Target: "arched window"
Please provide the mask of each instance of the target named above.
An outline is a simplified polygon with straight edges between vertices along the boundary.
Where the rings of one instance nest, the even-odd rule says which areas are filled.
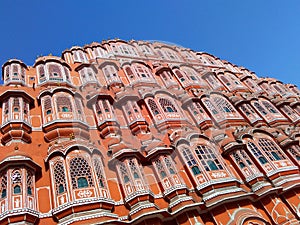
[[[298,161],[299,164],[300,162],[300,146],[298,145],[293,145],[293,146],[288,148],[288,151],[292,157]]]
[[[74,111],[72,109],[72,105],[70,100],[71,99],[65,96],[58,96],[56,99],[58,112],[70,112]]]
[[[263,115],[267,115],[268,114],[264,108],[264,107],[261,106],[258,102],[254,102],[253,104],[256,109]]]
[[[262,103],[265,107],[266,108],[272,113],[277,114],[275,113],[279,113],[278,112],[275,107],[270,104],[269,102],[262,100]]]
[[[250,151],[251,151],[255,158],[257,158],[260,162],[261,164],[265,164],[269,162],[267,160],[262,153],[258,148],[253,142],[248,141],[247,146]]]
[[[182,151],[183,157],[184,157],[187,164],[193,173],[195,175],[199,175],[201,172],[198,164],[191,151],[187,148],[183,148]]]
[[[212,149],[205,145],[197,145],[197,148],[196,146],[195,151],[202,165],[205,169],[206,171],[217,170],[223,170],[223,168]]]
[[[300,117],[290,106],[286,105],[283,105],[285,106],[281,106],[283,107],[281,108],[284,113],[294,122],[300,119]]]
[[[215,107],[211,102],[209,99],[205,99],[203,102],[207,108],[212,114],[213,115],[219,114],[218,113],[218,111]]]
[[[222,81],[227,85],[225,86],[231,86],[231,82],[229,82],[229,80],[224,76],[222,76],[220,77]]]
[[[1,185],[0,188],[0,198],[2,199],[7,197],[7,175],[6,173],[2,173],[0,179],[1,179],[0,184]]]
[[[147,101],[150,108],[154,116],[160,114],[160,111],[156,103],[153,99],[150,99]]]
[[[37,68],[38,73],[39,77],[39,82],[41,83],[45,81],[46,81],[46,76],[45,72],[44,65],[39,65]]]
[[[169,100],[164,98],[160,98],[159,101],[159,102],[161,106],[164,111],[165,112],[170,113],[177,112],[177,110],[173,103]]]
[[[55,190],[56,194],[58,195],[63,193],[66,192],[66,178],[65,171],[63,163],[58,161],[58,162],[55,163],[53,167],[54,174]]]
[[[12,172],[11,176],[11,180],[13,191],[12,193],[15,194],[21,194],[22,190],[22,176],[20,171],[18,170],[20,169],[16,169]]]
[[[33,183],[33,175],[31,171],[27,171],[26,178],[26,184],[27,194],[28,196],[32,196],[33,194],[33,186],[34,188]]]
[[[70,160],[70,171],[72,187],[74,189],[82,188],[87,187],[93,187],[93,182],[91,170],[90,166],[86,159],[85,159],[82,157],[76,157]]]
[[[20,108],[20,105],[19,98],[14,98],[13,101],[13,112],[19,112]]]
[[[264,138],[260,138],[258,142],[258,143],[261,148],[266,154],[271,161],[275,161],[285,159],[285,157],[282,153],[280,149],[274,144],[274,142]]]
[[[94,168],[96,173],[98,186],[101,188],[107,187],[106,186],[106,184],[104,176],[102,170],[103,172],[103,167],[99,157],[94,157],[93,162]]]
[[[230,103],[225,99],[221,97],[216,96],[215,95],[212,99],[216,106],[219,110],[221,112],[227,113],[231,113],[235,111],[234,110]]]
[[[110,85],[114,83],[121,83],[121,81],[118,75],[118,72],[115,66],[111,65],[106,65],[106,66],[102,68],[102,71],[106,80],[107,84]],[[131,67],[126,67],[126,69],[128,68],[130,69],[128,71],[124,70],[129,73],[131,72],[132,73],[131,69],[130,68]]]

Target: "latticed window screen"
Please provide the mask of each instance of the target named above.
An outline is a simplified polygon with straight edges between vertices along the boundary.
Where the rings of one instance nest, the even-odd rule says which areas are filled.
[[[273,107],[270,103],[266,101],[262,101],[262,104],[272,113],[278,113],[278,111],[274,108],[276,107]]]
[[[261,114],[266,115],[268,114],[264,108],[257,102],[255,102],[254,105],[255,107]]]
[[[110,105],[108,101],[109,100],[103,100],[102,102],[104,111],[106,112],[110,112]]]
[[[149,99],[148,102],[148,104],[153,114],[156,115],[160,114],[160,111],[156,103],[153,99]]]
[[[235,160],[235,161],[241,169],[247,166],[252,165],[252,163],[248,156],[247,155],[243,150],[239,151],[241,150],[236,150],[233,154],[233,156]]]
[[[5,71],[5,76],[7,79],[10,75],[10,66],[6,66]]]
[[[120,167],[121,177],[123,180],[123,181],[125,184],[131,181],[128,171],[125,164],[126,163],[120,162]]]
[[[278,147],[271,141],[267,139],[263,138],[260,138],[258,142],[259,145],[262,149],[267,155],[270,160],[273,161],[285,159],[284,155],[282,153]]]
[[[13,171],[11,177],[11,181],[13,190],[13,194],[21,194],[22,190],[22,175],[20,170],[17,169]]]
[[[27,171],[26,178],[26,184],[27,194],[30,196],[34,195],[33,194],[33,186],[34,188],[33,183],[33,175],[31,171]]]
[[[59,112],[71,112],[73,111],[72,108],[71,102],[69,98],[64,96],[58,96],[57,99],[57,107]]]
[[[12,67],[12,71],[14,76],[18,76],[19,68],[19,66],[15,64],[13,64]]]
[[[15,108],[19,109],[20,105],[19,98],[14,98],[13,101],[13,106],[15,112]]]
[[[167,168],[168,169],[170,174],[175,174],[176,172],[174,171],[176,171],[171,161],[168,157],[164,157],[164,161]]]
[[[7,99],[4,103],[4,113],[7,114],[9,113],[9,102]]]
[[[171,113],[169,112],[173,113],[171,112],[177,112],[177,110],[173,103],[169,100],[164,98],[160,98],[159,101],[160,104],[164,111],[164,112]]]
[[[48,97],[46,99],[45,97],[44,104],[44,109],[46,113],[46,114],[50,114],[52,112],[51,108],[52,110],[52,106],[51,99],[52,98]]]
[[[186,74],[182,74],[184,73],[179,70],[175,70],[175,73],[178,79],[182,82],[184,82],[186,80],[185,75]]]
[[[99,115],[103,113],[102,112],[101,108],[99,104],[100,104],[100,101],[98,101],[95,105],[96,109],[96,113]]]
[[[138,64],[134,64],[136,65],[134,67],[136,72],[140,78],[152,78],[152,75],[150,71],[146,66]]]
[[[125,68],[125,71],[127,75],[130,79],[133,79],[135,77],[133,72],[131,68],[129,66]]]
[[[205,99],[203,102],[208,109],[213,114],[218,114],[218,111],[214,106],[209,99]]]
[[[232,85],[231,84],[228,79],[224,76],[221,76],[221,80],[228,86]]]
[[[198,145],[195,149],[195,151],[202,165],[205,169],[207,171],[223,169],[223,168],[212,149],[205,145]]]
[[[85,53],[81,51],[77,51],[77,52],[79,55],[80,60],[81,62],[85,62],[86,61],[85,58],[85,54],[84,56]]]
[[[96,172],[97,180],[99,187],[100,187],[104,188],[105,186],[105,180],[103,174],[103,169],[102,164],[99,158],[94,158],[93,161],[95,172]]]
[[[49,73],[52,77],[53,76],[61,77],[62,73],[61,75],[61,71],[59,65],[50,64],[48,68],[49,68]]]
[[[82,104],[80,99],[79,98],[75,98],[75,103],[77,110],[78,114],[82,114],[83,110],[82,109]]]
[[[284,105],[282,108],[285,113],[293,120],[297,120],[299,117],[296,113],[290,106]]]
[[[61,162],[56,162],[53,168],[54,173],[54,177],[55,187],[56,194],[60,194],[66,192],[66,177],[63,163]]]
[[[216,106],[218,107],[219,111],[225,112],[226,113],[230,112],[234,112],[234,110],[230,103],[225,99],[221,97],[214,96],[213,98],[212,98]]]
[[[89,163],[84,158],[80,157],[76,157],[70,160],[70,171],[72,186],[73,189],[89,187],[93,186],[93,182],[91,170]]]
[[[140,177],[139,173],[138,168],[135,163],[133,159],[130,159],[128,163],[129,163],[129,167],[131,171],[132,175],[133,173],[133,178],[136,179],[140,178]]]
[[[1,176],[1,181],[0,186],[1,184],[0,189],[0,195],[1,199],[7,197],[7,175],[6,173],[2,173]]]
[[[254,143],[249,141],[247,144],[248,149],[250,150],[255,157],[256,158],[260,161],[261,164],[265,164],[268,163],[267,159],[266,159],[258,148]]]
[[[65,67],[64,66],[65,77],[66,75],[66,80],[69,81],[70,79],[70,75],[69,70]]]
[[[203,114],[204,112],[203,108],[202,107],[199,102],[193,102],[190,106],[190,108],[194,115]]]
[[[191,169],[194,175],[197,175],[201,173],[200,169],[199,168],[198,164],[191,151],[187,148],[183,148],[182,151],[182,153],[185,159],[187,164]]]
[[[45,80],[46,76],[45,78],[45,73],[44,66],[42,65],[38,67],[38,69],[39,77],[41,81]]]
[[[292,147],[288,148],[288,150],[293,157],[297,160],[300,161],[300,147],[299,145],[295,145]]]
[[[161,179],[162,177],[162,179],[166,177],[167,175],[165,169],[162,164],[160,160],[161,159],[158,159],[155,161],[155,165],[160,176]]]
[[[23,81],[25,78],[25,68],[22,67],[21,70],[21,75]]]

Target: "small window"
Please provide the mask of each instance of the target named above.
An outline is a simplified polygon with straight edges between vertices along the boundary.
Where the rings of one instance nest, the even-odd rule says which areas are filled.
[[[14,186],[13,191],[14,194],[20,194],[21,192],[21,187],[19,185],[15,185],[17,186]]]
[[[262,164],[266,164],[267,162],[267,161],[262,155],[260,158],[259,156],[259,160]]]
[[[52,112],[50,109],[46,111],[46,115],[50,115]]]
[[[63,107],[62,108],[62,112],[69,112],[69,108],[65,106]]]
[[[169,168],[170,175],[171,174],[175,174],[175,171],[171,168]]]
[[[5,114],[8,114],[9,111],[7,110],[5,110]]]
[[[154,112],[154,115],[158,115],[159,113],[156,109]]]
[[[103,114],[102,113],[101,110],[98,110],[97,113],[99,115]]]
[[[271,153],[275,160],[281,160],[281,159],[276,152],[271,152]]]
[[[30,80],[33,81],[35,80],[35,77],[30,77]]]
[[[12,110],[15,112],[19,112],[19,108],[16,107]]]
[[[245,165],[242,161],[241,163],[240,161],[239,166],[241,169],[245,167]]]
[[[99,186],[103,188],[104,188],[104,184],[102,180],[100,178],[99,182]]]
[[[65,192],[64,187],[64,185],[62,184],[60,184],[58,190],[59,194],[60,194]]]
[[[173,108],[169,106],[166,107],[168,112],[174,112]]]
[[[58,73],[53,73],[53,76],[58,76]]]
[[[194,76],[189,77],[192,79],[190,80],[195,80],[193,81],[197,80]]]
[[[88,187],[88,182],[86,178],[84,177],[80,177],[77,179],[78,187],[79,188],[84,188]]]
[[[133,175],[135,179],[138,179],[139,177],[138,173],[136,172],[135,171]]]
[[[207,160],[208,167],[209,165],[210,170],[218,170],[218,168],[214,162],[214,161],[209,160],[208,162]]]
[[[32,194],[32,188],[31,187],[27,187],[27,194],[31,196]]]
[[[224,111],[227,112],[231,112],[229,108],[227,107],[223,107]]]
[[[3,189],[1,194],[1,198],[5,198],[7,196],[7,192],[6,189]]]
[[[196,175],[197,175],[201,173],[200,168],[199,170],[198,166],[194,166],[193,168],[192,166],[192,170],[195,176]]]
[[[18,73],[13,73],[14,76],[18,76]]]
[[[126,174],[124,177],[124,183],[128,183],[129,182],[129,178]]]
[[[160,176],[161,174],[161,178],[165,178],[166,177],[166,173],[163,171],[161,171]]]

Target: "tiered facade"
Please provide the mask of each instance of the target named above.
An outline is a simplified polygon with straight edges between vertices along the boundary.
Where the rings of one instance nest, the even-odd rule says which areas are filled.
[[[300,224],[300,125],[300,92],[295,85],[285,84],[275,79],[257,77],[255,73],[209,54],[159,42],[128,41],[116,39],[65,50],[60,57],[50,56],[38,57],[33,66],[27,66],[22,61],[14,59],[7,61],[2,68],[4,85],[0,87],[1,122],[0,171],[0,224],[96,224],[115,225],[130,224],[153,225],[170,224],[201,225],[233,225]]]

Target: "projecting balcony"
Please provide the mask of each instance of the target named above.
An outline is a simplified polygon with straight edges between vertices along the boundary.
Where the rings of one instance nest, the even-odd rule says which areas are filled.
[[[52,210],[52,213],[55,218],[59,221],[65,221],[67,217],[72,215],[73,216],[71,217],[76,219],[76,214],[84,212],[87,213],[92,216],[101,217],[105,219],[105,220],[109,220],[116,219],[117,215],[112,213],[112,210],[115,204],[115,203],[112,199],[104,197],[91,197],[90,194],[91,192],[87,190],[78,190],[80,193],[81,198],[77,199],[73,201],[68,201],[64,202],[57,207]],[[58,201],[61,201],[62,197],[61,199]]]
[[[60,137],[63,137],[73,139],[76,137],[80,137],[86,139],[88,139],[90,135],[89,134],[88,130],[89,128],[84,119],[79,115],[75,115],[75,113],[69,112],[60,112],[55,115],[50,114],[45,117],[45,122],[43,125],[43,131],[45,132],[45,136],[44,136],[47,141],[50,142]]]

